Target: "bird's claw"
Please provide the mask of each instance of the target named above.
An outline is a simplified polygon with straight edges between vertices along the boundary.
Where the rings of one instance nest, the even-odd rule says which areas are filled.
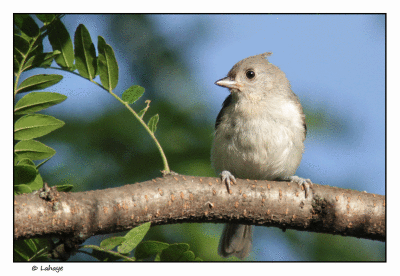
[[[292,176],[288,178],[291,182],[295,182],[296,183],[300,186],[303,186],[305,191],[305,198],[307,198],[310,193],[310,189],[312,188],[312,184],[313,184],[310,179],[307,179],[296,176]]]
[[[234,176],[228,171],[224,170],[225,171],[222,171],[220,175],[221,177],[222,182],[226,184],[229,193],[231,191],[230,189],[231,181],[234,184],[236,184],[236,180]]]

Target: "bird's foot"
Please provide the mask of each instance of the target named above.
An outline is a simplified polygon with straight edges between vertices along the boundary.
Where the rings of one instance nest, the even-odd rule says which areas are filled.
[[[231,181],[234,184],[236,184],[236,180],[235,178],[229,171],[225,170],[223,171],[222,171],[220,175],[221,177],[222,183],[225,183],[227,187],[229,193],[231,191],[230,189]]]
[[[310,189],[312,188],[312,184],[313,184],[310,179],[307,179],[296,176],[292,176],[287,179],[291,181],[296,183],[300,186],[303,186],[305,191],[305,198],[307,198],[310,193]]]

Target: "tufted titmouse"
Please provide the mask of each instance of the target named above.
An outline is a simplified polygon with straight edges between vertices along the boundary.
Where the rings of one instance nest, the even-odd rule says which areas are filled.
[[[271,64],[266,58],[273,53],[264,53],[259,55],[248,57],[235,64],[226,77],[216,82],[217,85],[229,88],[231,94],[225,99],[223,106],[217,117],[215,125],[215,134],[211,154],[211,159],[214,170],[222,176],[222,182],[226,184],[229,191],[231,182],[235,183],[235,176],[242,179],[275,180],[289,180],[304,186],[306,198],[312,184],[309,179],[304,179],[294,175],[301,161],[306,133],[305,115],[298,98],[291,90],[290,84],[285,75],[278,67]],[[252,225],[227,224],[221,238],[218,251],[219,255],[226,257],[233,255],[242,259],[249,255],[252,245]]]

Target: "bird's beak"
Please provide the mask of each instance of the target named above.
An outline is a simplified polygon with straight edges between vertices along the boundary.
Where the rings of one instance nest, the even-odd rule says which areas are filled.
[[[225,78],[219,80],[215,82],[216,85],[224,87],[231,89],[240,89],[240,86],[237,81],[233,80],[229,77],[225,77]]]

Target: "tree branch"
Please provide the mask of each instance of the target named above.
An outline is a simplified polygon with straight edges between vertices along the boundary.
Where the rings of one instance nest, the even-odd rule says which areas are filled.
[[[314,184],[307,199],[298,184],[283,181],[247,180],[237,179],[237,185],[231,185],[231,193],[227,192],[226,186],[222,184],[219,178],[176,175],[169,176],[131,185],[108,189],[73,193],[58,192],[54,187],[45,189],[38,193],[26,194],[15,196],[14,203],[14,239],[53,237],[72,237],[84,240],[93,235],[125,231],[150,220],[153,225],[159,225],[188,222],[236,223],[279,227],[285,229],[335,234],[382,241],[386,240],[385,207],[385,196]]]

